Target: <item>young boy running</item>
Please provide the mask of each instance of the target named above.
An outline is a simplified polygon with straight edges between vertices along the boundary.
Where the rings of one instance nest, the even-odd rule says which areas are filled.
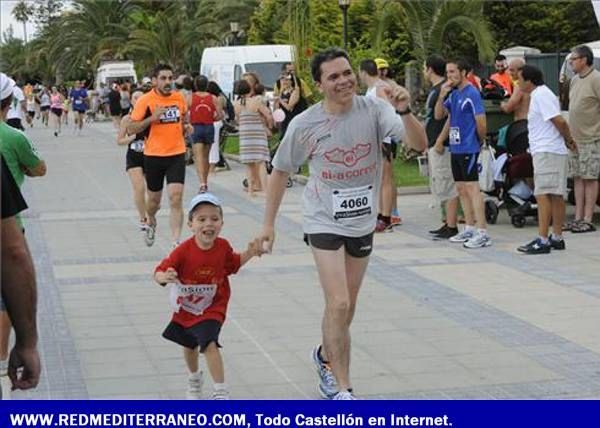
[[[176,307],[171,321],[163,333],[163,337],[183,346],[185,360],[189,373],[187,399],[200,399],[204,373],[198,369],[198,353],[204,354],[207,366],[214,384],[213,399],[222,400],[229,399],[229,393],[225,383],[223,361],[220,353],[219,334],[226,315],[230,294],[228,276],[235,273],[254,256],[259,255],[257,242],[253,241],[248,244],[248,248],[241,254],[235,253],[228,241],[218,236],[223,226],[223,214],[220,200],[211,193],[203,193],[194,197],[189,205],[188,224],[194,235],[174,249],[168,257],[163,260],[155,270],[154,277],[157,283],[163,286],[169,283],[175,284],[171,289],[171,302]]]

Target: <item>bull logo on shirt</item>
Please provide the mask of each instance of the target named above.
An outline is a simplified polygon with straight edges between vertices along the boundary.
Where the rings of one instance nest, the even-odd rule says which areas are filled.
[[[328,161],[333,163],[345,165],[347,167],[352,167],[356,165],[360,160],[368,156],[371,150],[371,145],[367,144],[358,144],[349,150],[346,150],[339,148],[334,149],[328,152],[325,152],[324,156]]]

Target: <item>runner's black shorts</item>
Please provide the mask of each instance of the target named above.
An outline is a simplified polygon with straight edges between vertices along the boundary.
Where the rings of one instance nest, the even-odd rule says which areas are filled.
[[[158,192],[162,190],[165,177],[166,177],[167,184],[176,183],[184,184],[185,180],[185,172],[186,168],[185,159],[185,154],[163,157],[157,156],[144,156],[144,168],[148,190],[154,192]]]
[[[138,167],[144,169],[144,157],[143,152],[139,152],[135,151],[128,147],[126,155],[126,171],[132,168],[136,168]]]
[[[462,154],[451,153],[451,165],[453,176],[455,182],[475,182],[479,180],[478,167],[478,153]]]
[[[179,324],[172,321],[168,325],[162,334],[164,338],[190,349],[200,348],[200,353],[203,353],[210,343],[214,342],[218,348],[222,348],[219,342],[219,336],[222,325],[221,321],[209,319],[200,322],[188,328],[184,327]]]
[[[361,258],[368,257],[372,251],[374,233],[372,232],[361,237],[350,237],[327,233],[307,234],[304,235],[304,242],[308,245],[315,248],[323,250],[336,251],[343,246],[349,255],[356,258]]]
[[[398,145],[395,141],[390,143],[382,143],[382,152],[385,159],[389,162],[396,158],[397,154],[397,149]]]
[[[63,109],[61,108],[51,108],[51,112],[58,117],[61,117],[63,113]]]
[[[33,119],[35,116],[36,112],[34,111],[28,111],[27,113],[29,117]]]

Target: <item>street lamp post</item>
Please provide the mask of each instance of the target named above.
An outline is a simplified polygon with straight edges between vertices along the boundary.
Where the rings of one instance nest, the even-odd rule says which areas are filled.
[[[348,51],[347,50],[348,48],[348,33],[347,12],[350,5],[350,0],[338,0],[338,4],[342,12],[343,20],[343,42],[344,50]]]
[[[230,41],[229,45],[237,45],[238,43],[239,23],[237,22],[230,22],[231,41]]]

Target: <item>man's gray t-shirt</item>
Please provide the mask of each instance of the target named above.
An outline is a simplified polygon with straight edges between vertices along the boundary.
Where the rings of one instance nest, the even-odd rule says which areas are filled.
[[[387,137],[402,139],[404,132],[403,123],[390,104],[381,99],[355,96],[351,111],[341,114],[330,114],[323,109],[322,102],[313,106],[292,120],[273,161],[274,168],[293,174],[308,160],[310,176],[303,195],[304,232],[308,234],[329,233],[351,237],[364,236],[374,231],[378,208],[382,156],[380,143]]]

